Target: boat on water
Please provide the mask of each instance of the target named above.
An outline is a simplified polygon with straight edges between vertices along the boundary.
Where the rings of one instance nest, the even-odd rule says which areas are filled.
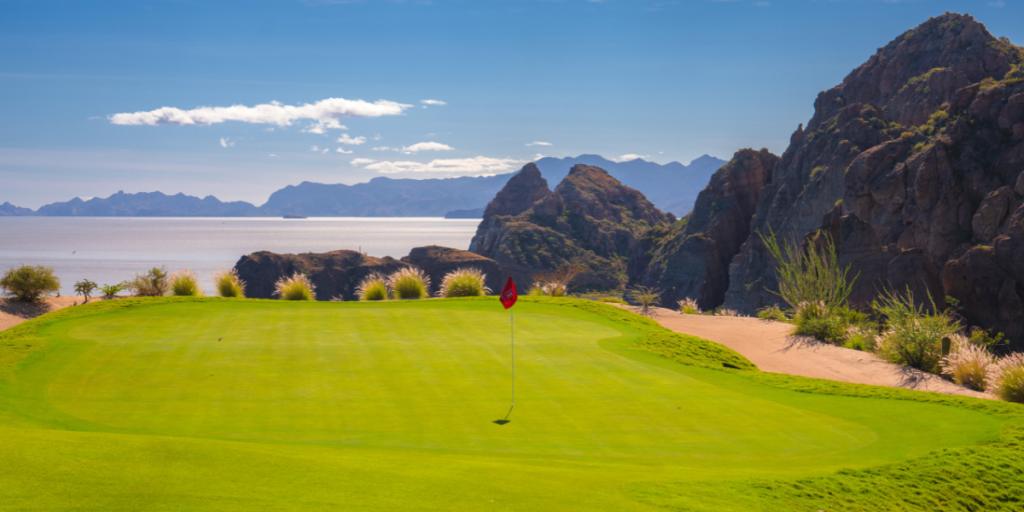
[[[293,213],[288,213],[283,216],[284,219],[307,219],[308,217],[304,215]]]

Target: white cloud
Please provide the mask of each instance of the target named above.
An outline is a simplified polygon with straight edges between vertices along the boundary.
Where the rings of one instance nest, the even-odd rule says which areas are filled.
[[[113,114],[108,118],[113,125],[208,125],[231,121],[236,121],[259,124],[273,124],[279,126],[289,126],[295,121],[303,119],[313,120],[326,129],[341,125],[337,123],[338,119],[350,117],[375,117],[400,114],[413,106],[385,100],[380,100],[372,103],[361,100],[349,100],[342,98],[329,98],[314,103],[295,106],[274,102],[253,106],[235,105],[228,107],[201,107],[190,110],[183,110],[172,107],[164,107],[155,110]]]
[[[1005,6],[1005,2],[1003,0],[999,0],[997,1],[988,3],[988,6],[994,7],[1001,8]]]
[[[377,141],[382,139],[382,136],[379,134],[375,134],[373,138],[374,141]]]
[[[336,149],[336,152],[344,154],[351,154],[354,152],[350,150],[344,150],[344,149],[340,147]]]
[[[324,134],[326,129],[336,129],[347,130],[347,126],[341,125],[336,119],[332,119],[328,120],[319,120],[316,124],[310,125],[307,129],[301,130],[305,133]],[[270,130],[274,130],[271,127]]]
[[[310,151],[314,152],[318,152],[319,150],[318,146],[317,145],[313,145]]]
[[[616,162],[625,162],[634,160],[639,159],[648,158],[649,155],[626,154],[620,156],[616,158],[611,159]]]
[[[325,154],[329,152],[329,148],[324,148],[321,153],[321,154]]]
[[[225,138],[221,138],[220,141],[220,145],[225,148],[229,147],[233,147],[235,145],[235,141],[230,141],[229,139]]]
[[[394,149],[387,146],[381,146],[379,147],[373,147],[372,150],[375,151],[386,151]],[[395,151],[399,150],[396,147]]]
[[[355,166],[359,166],[374,163],[376,162],[376,160],[365,158],[357,158],[350,161],[351,165]]]
[[[479,156],[474,158],[452,159],[435,159],[428,163],[406,161],[390,162],[386,161],[369,164],[364,168],[384,174],[411,173],[434,173],[454,175],[483,176],[514,171],[516,166],[523,163],[521,160],[492,158]]]
[[[444,144],[433,142],[422,142],[401,148],[401,152],[408,154],[413,154],[422,151],[447,151],[454,150],[454,148]]]
[[[431,99],[426,99],[428,100],[421,100],[421,103],[425,105],[433,105],[440,106],[447,105],[447,103],[443,101]]]
[[[355,138],[351,138],[348,134],[343,134],[336,142],[349,145],[360,145],[366,142],[366,138],[361,136]]]
[[[267,156],[271,157],[277,157],[277,155],[272,153]]]
[[[552,146],[552,143],[536,141],[537,142],[527,143],[526,146]]]

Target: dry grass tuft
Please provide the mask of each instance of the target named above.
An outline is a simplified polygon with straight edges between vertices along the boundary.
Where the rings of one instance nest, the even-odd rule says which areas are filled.
[[[282,300],[305,301],[311,301],[315,300],[314,294],[315,287],[306,275],[299,273],[295,273],[291,278],[281,278],[275,285],[275,293]]]
[[[996,363],[996,358],[983,347],[973,344],[961,335],[953,335],[950,353],[941,360],[940,365],[942,369],[942,374],[950,376],[954,382],[978,391],[985,391],[987,387],[987,381],[990,367]]]

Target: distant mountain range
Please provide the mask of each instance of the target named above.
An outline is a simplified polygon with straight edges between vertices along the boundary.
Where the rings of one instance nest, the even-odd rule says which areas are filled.
[[[435,179],[409,179],[375,178],[366,183],[352,185],[303,182],[295,186],[290,185],[273,193],[264,205],[258,206],[243,201],[223,202],[213,196],[202,198],[182,194],[168,195],[158,192],[127,194],[121,191],[107,198],[76,199],[45,205],[35,211],[5,203],[0,206],[0,216],[130,216],[163,217],[261,217],[294,214],[317,217],[442,217],[452,212],[451,218],[479,218],[487,204],[515,173],[494,176]],[[698,193],[705,187],[712,173],[727,162],[706,155],[694,160],[689,166],[676,162],[663,165],[638,159],[625,162],[615,162],[596,155],[582,155],[574,158],[542,158],[535,163],[549,183],[559,183],[576,163],[600,167],[624,184],[640,191],[661,210],[680,215],[690,212]]]

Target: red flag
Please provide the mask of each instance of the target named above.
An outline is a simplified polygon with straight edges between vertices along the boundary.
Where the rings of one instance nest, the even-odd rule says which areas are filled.
[[[511,308],[517,300],[518,295],[511,275],[508,279],[500,296],[500,300],[504,307],[507,309]]]

